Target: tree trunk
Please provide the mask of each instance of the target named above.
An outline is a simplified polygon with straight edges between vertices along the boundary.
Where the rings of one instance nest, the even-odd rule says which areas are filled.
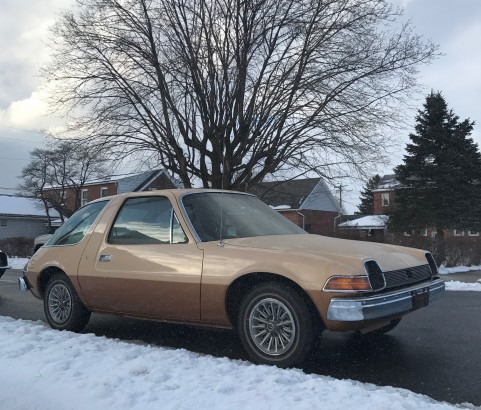
[[[446,256],[446,249],[444,233],[444,228],[440,226],[439,226],[435,229],[437,230],[436,239],[436,255],[435,259],[438,266],[445,262]]]

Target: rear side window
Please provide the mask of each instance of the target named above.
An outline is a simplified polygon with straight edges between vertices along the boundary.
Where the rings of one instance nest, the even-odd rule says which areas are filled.
[[[90,203],[76,211],[51,237],[44,246],[65,245],[72,245],[81,241],[84,237],[88,230],[102,210],[109,201],[100,201],[98,202]]]
[[[187,243],[187,239],[176,217],[169,199],[165,197],[142,197],[140,198],[130,198],[125,201],[116,218],[109,234],[108,243],[124,245],[153,244]]]

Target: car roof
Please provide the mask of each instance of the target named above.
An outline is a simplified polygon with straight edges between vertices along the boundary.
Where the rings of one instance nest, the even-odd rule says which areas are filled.
[[[164,195],[168,193],[172,194],[178,198],[186,194],[193,193],[228,193],[241,194],[245,195],[254,196],[252,194],[244,192],[229,190],[214,189],[200,188],[184,188],[180,189],[169,189],[157,190],[138,192],[129,192],[100,198],[90,201],[89,203],[99,202],[104,200],[109,200],[116,197],[126,197],[153,196],[160,196]]]

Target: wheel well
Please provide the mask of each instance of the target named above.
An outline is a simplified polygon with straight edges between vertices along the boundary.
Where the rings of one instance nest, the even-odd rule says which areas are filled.
[[[53,275],[58,274],[62,274],[67,276],[64,271],[59,268],[55,267],[49,267],[42,271],[40,275],[39,276],[39,290],[42,296],[44,295],[48,282]]]
[[[308,307],[315,327],[321,331],[325,328],[324,324],[314,304],[306,292],[295,282],[287,278],[277,274],[260,272],[245,275],[235,280],[228,288],[226,294],[226,311],[231,324],[235,327],[237,323],[237,318],[240,305],[245,294],[256,286],[269,282],[274,282],[281,283],[295,291],[304,301]]]

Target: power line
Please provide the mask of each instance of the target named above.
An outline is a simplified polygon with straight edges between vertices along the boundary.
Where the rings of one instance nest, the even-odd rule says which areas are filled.
[[[41,134],[43,135],[45,134],[41,131],[37,130],[30,130],[16,127],[1,125],[0,123],[0,127],[21,131],[37,134]]]
[[[11,137],[3,136],[0,135],[0,138],[3,139],[7,139],[17,141],[27,142],[37,144],[44,144],[44,142],[42,141],[36,141],[23,139]]]
[[[11,160],[24,161],[28,161],[30,160],[26,158],[22,158],[6,157],[0,157],[0,159]]]

